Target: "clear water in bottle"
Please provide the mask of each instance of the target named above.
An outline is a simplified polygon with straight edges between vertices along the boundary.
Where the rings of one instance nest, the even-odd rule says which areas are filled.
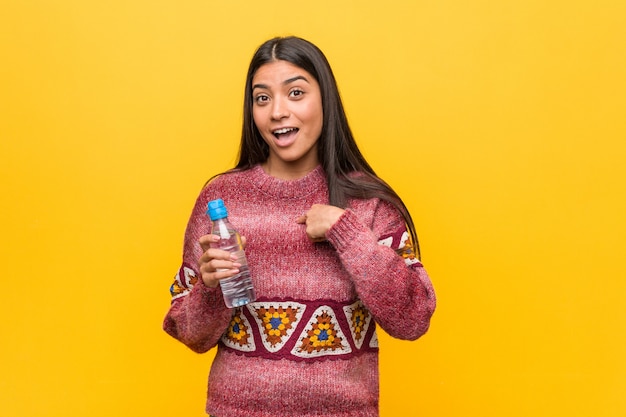
[[[254,290],[251,279],[246,256],[243,247],[240,235],[229,222],[228,217],[228,213],[222,200],[218,199],[209,202],[207,211],[213,223],[211,233],[220,237],[220,240],[212,246],[235,254],[237,258],[236,262],[240,264],[239,273],[232,277],[220,281],[220,283],[225,303],[229,308],[240,307],[256,300],[256,296]]]
[[[242,265],[239,268],[239,273],[233,277],[221,280],[220,283],[225,303],[229,308],[242,306],[256,300],[256,298],[249,271],[246,257],[244,251],[240,249],[235,251],[236,246],[232,246],[229,248],[225,247],[221,247],[221,249],[227,250],[238,256],[236,262]]]

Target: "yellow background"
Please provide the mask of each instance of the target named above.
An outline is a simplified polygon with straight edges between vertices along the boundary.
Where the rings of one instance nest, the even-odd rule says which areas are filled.
[[[415,217],[425,262],[437,290],[439,305],[429,333],[416,343],[381,338],[381,416],[626,416],[626,268],[623,263],[626,246],[626,101],[626,3],[622,0],[331,1],[303,2],[272,1],[160,0],[2,0],[0,7],[0,85],[1,273],[0,414],[4,416],[204,416],[205,383],[212,354],[196,355],[161,331],[161,322],[169,305],[168,288],[179,265],[183,230],[196,195],[207,178],[233,165],[239,141],[243,85],[248,62],[256,46],[274,35],[295,34],[312,40],[326,52],[336,74],[353,129],[369,162],[402,195]]]

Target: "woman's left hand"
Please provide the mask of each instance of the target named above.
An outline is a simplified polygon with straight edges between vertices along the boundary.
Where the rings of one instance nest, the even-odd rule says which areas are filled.
[[[306,233],[309,239],[314,242],[321,242],[326,240],[326,233],[335,223],[344,212],[345,210],[335,206],[319,204],[314,204],[310,209],[296,220],[297,223],[306,225]]]

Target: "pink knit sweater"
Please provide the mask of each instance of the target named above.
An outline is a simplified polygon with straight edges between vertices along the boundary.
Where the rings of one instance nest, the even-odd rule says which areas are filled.
[[[421,263],[414,257],[402,218],[390,204],[377,199],[351,201],[348,208],[327,234],[327,243],[314,243],[308,240],[304,226],[295,221],[315,203],[328,204],[328,196],[324,173],[321,166],[299,180],[285,181],[267,175],[259,165],[250,170],[218,176],[200,193],[186,230],[182,265],[171,289],[173,302],[164,322],[164,330],[196,352],[205,352],[217,345],[218,350],[209,375],[207,413],[221,417],[378,416],[378,350],[376,332],[377,325],[394,337],[414,340],[426,332],[435,307],[435,295],[430,281]],[[202,252],[197,239],[210,231],[210,221],[205,213],[208,200],[224,199],[231,222],[247,239],[246,253],[258,301],[238,309],[227,309],[220,290],[206,287],[198,277],[197,260]]]

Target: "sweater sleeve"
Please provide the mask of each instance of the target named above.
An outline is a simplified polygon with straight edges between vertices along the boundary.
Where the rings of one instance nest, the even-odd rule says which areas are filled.
[[[404,222],[398,212],[388,204],[379,202],[377,206],[372,229],[364,224],[352,209],[347,209],[340,218],[327,233],[327,239],[335,248],[343,265],[351,276],[360,299],[368,308],[379,325],[391,336],[402,339],[415,340],[427,332],[436,304],[435,293],[429,277],[420,261],[415,258],[411,241]]]
[[[206,204],[206,190],[198,197],[186,229],[184,243],[182,265],[170,289],[172,297],[172,303],[163,323],[163,328],[167,333],[198,353],[206,352],[215,346],[227,328],[233,313],[224,303],[220,287],[212,288],[205,286],[198,271],[197,262],[202,253],[198,238],[208,232],[208,226],[204,212]]]

